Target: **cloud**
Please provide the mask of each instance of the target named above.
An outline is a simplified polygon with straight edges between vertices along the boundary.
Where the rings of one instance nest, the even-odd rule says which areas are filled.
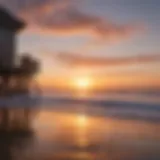
[[[50,33],[62,35],[80,34],[87,35],[91,37],[102,38],[106,40],[113,41],[126,38],[130,36],[135,34],[137,31],[141,30],[139,26],[135,25],[121,25],[115,24],[110,21],[100,17],[94,15],[90,15],[77,8],[77,6],[71,4],[72,0],[22,0],[11,0],[13,1],[7,0],[0,0],[1,3],[10,8],[29,23],[30,28],[34,29],[34,31],[38,31],[42,33]]]
[[[20,12],[21,11],[28,11],[28,14],[30,10],[38,8],[40,9],[42,7],[47,5],[48,7],[48,5],[56,3],[59,0],[0,0],[0,4],[5,7],[10,9],[10,10],[15,12],[16,13]]]
[[[151,62],[160,61],[160,55],[147,55],[134,57],[120,58],[113,58],[95,57],[90,57],[80,56],[76,54],[66,53],[59,53],[57,57],[60,61],[69,65],[69,66],[76,67],[105,67],[110,66],[129,65],[139,63],[139,64],[143,63],[147,63]]]
[[[91,15],[86,15],[88,14],[83,13],[77,9],[73,8],[67,8],[63,10],[59,10],[53,14],[47,16],[43,19],[44,18],[37,19],[37,26],[41,26],[41,28],[46,29],[54,33],[63,34],[86,34],[93,37],[101,38],[109,40],[115,40],[125,38],[131,35],[132,35],[139,30],[138,26],[131,25],[127,25],[121,26],[114,24],[99,17]]]
[[[31,17],[31,19],[33,23],[36,27],[36,29],[43,32],[47,32],[55,34],[64,35],[70,35],[75,34],[80,35],[80,34],[107,40],[111,41],[120,40],[128,37],[135,34],[136,32],[141,30],[139,26],[135,25],[120,25],[114,24],[111,22],[97,16],[90,15],[86,14],[75,8],[70,7],[66,7],[68,8],[59,9],[55,11],[55,10],[49,14],[42,14],[44,15],[42,16],[38,16],[41,15],[39,12],[37,17],[36,15],[36,20]]]

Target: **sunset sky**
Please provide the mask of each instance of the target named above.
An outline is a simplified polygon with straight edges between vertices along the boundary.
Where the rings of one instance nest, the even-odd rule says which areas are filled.
[[[38,78],[39,82],[45,86],[68,88],[75,78],[83,79],[87,78],[91,81],[94,88],[112,88],[116,89],[125,88],[155,88],[160,87],[160,59],[160,54],[160,0],[0,0],[0,3],[20,18],[24,19],[28,26],[18,36],[18,54],[30,53],[41,61],[42,65],[42,70]]]

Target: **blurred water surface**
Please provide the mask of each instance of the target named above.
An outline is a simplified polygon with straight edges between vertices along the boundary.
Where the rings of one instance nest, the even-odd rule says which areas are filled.
[[[35,116],[32,124],[34,133],[23,136],[7,135],[0,135],[0,159],[11,160],[62,160],[127,160],[125,159],[134,160],[160,160],[160,123],[159,119],[160,115],[160,110],[152,108],[148,110],[142,109],[139,107],[136,108],[128,106],[128,111],[126,108],[115,106],[110,107],[86,105],[86,104],[70,104],[61,103],[53,103],[53,107],[41,106],[36,116]]]

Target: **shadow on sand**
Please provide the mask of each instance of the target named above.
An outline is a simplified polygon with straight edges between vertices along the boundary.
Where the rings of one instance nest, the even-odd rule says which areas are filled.
[[[17,160],[18,157],[21,157],[21,152],[23,152],[28,146],[32,141],[34,136],[34,133],[31,131],[14,131],[10,132],[6,131],[0,131],[0,159],[5,160]]]

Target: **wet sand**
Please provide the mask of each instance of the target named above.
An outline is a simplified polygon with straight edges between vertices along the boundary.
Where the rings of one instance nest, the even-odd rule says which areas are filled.
[[[102,116],[93,116],[82,113],[68,113],[55,111],[54,109],[43,110],[38,113],[33,122],[33,126],[34,134],[29,136],[12,138],[8,139],[8,138],[1,140],[1,146],[0,155],[0,159],[17,160],[61,160],[127,160],[125,159],[134,160],[160,160],[160,127],[159,122],[155,123],[147,121],[126,120],[110,118]]]

